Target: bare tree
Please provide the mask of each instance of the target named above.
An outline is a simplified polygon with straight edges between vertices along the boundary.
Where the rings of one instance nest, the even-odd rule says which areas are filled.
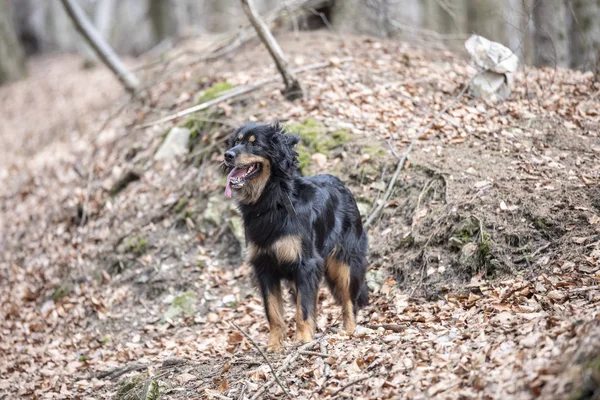
[[[570,0],[572,12],[571,38],[571,67],[593,70],[600,75],[600,2],[591,0]]]
[[[260,17],[253,6],[250,0],[241,0],[243,9],[256,31],[259,37],[264,44],[274,60],[278,70],[282,76],[285,86],[283,93],[286,98],[291,101],[303,97],[302,89],[297,79],[293,73],[288,67],[283,52],[268,27]]]
[[[80,7],[74,0],[61,0],[64,7],[70,17],[78,30],[86,39],[100,58],[111,70],[116,76],[128,92],[135,93],[139,87],[139,81],[125,66],[103,37],[101,36]]]
[[[4,0],[0,0],[0,84],[4,82],[17,79],[24,76],[26,73],[25,60],[24,55],[10,18],[11,13],[9,1]]]
[[[533,15],[535,27],[534,39],[535,57],[535,65],[541,66],[544,65],[558,67],[569,67],[569,50],[567,9],[564,0],[544,0],[542,1],[536,1],[533,10]]]

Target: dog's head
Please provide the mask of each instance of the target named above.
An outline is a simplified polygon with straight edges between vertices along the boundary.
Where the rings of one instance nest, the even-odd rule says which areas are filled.
[[[285,133],[279,123],[271,125],[261,125],[253,123],[248,123],[237,130],[231,137],[228,143],[228,149],[224,154],[224,162],[229,172],[227,178],[226,196],[231,197],[234,192],[238,201],[244,204],[253,204],[259,199],[266,185],[270,181],[279,179],[283,182],[289,181],[298,171],[297,153],[294,149],[300,138],[296,135]]]

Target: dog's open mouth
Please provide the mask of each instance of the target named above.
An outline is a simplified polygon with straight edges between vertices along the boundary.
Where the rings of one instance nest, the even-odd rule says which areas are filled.
[[[261,163],[256,162],[245,166],[235,167],[232,169],[227,178],[227,185],[225,191],[226,197],[231,198],[232,193],[231,189],[240,189],[248,182],[259,174],[261,169]]]

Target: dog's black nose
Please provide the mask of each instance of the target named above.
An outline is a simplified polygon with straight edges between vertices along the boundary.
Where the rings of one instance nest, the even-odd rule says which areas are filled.
[[[225,161],[230,162],[232,162],[233,161],[235,157],[235,153],[232,151],[226,151],[224,155]]]

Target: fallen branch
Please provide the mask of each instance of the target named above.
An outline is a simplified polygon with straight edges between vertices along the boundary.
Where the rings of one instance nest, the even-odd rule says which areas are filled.
[[[275,379],[285,394],[287,398],[292,399],[287,389],[278,377],[276,372],[270,361],[266,355],[263,351],[258,345],[247,333],[237,326],[233,321],[229,323],[233,326],[248,339],[259,352],[264,359],[267,363]]]
[[[78,30],[91,46],[99,57],[109,68],[115,75],[127,91],[132,94],[136,92],[139,87],[139,82],[135,76],[127,69],[116,54],[92,24],[78,4],[73,0],[61,0],[63,6]]]
[[[597,286],[591,286],[576,288],[570,290],[569,293],[575,293],[591,291],[596,290],[600,290],[600,286],[596,285]]]
[[[395,172],[390,181],[382,199],[379,205],[374,209],[365,222],[364,227],[366,229],[370,226],[379,215],[385,206],[393,190],[396,181],[405,164],[409,154],[412,150],[417,141],[421,139],[427,131],[440,117],[446,113],[448,109],[458,102],[459,99],[463,96],[470,86],[473,81],[480,74],[476,74],[451,102],[438,113],[434,117],[430,122],[418,131],[416,136],[412,140],[402,157],[397,164]]]
[[[285,86],[283,93],[286,98],[291,101],[301,98],[303,95],[302,89],[294,73],[288,67],[282,50],[272,34],[269,28],[256,11],[251,0],[241,0],[243,10],[254,27],[259,37],[267,49],[274,61],[278,70],[282,76]]]
[[[297,352],[299,353],[299,354],[312,356],[325,357],[329,357],[332,355],[325,353],[312,351],[308,351],[302,350]]]
[[[114,379],[119,377],[129,372],[145,369],[148,367],[148,364],[135,362],[124,366],[118,367],[96,374],[94,377],[98,379]]]
[[[356,384],[366,380],[370,378],[371,376],[372,375],[368,375],[350,382],[347,384],[341,387],[332,394],[331,396],[332,400],[334,398],[344,390]]]
[[[302,351],[304,351],[312,347],[321,340],[325,336],[323,336],[316,341],[313,341],[303,345],[294,353],[287,357],[287,359],[283,362],[282,366],[278,370],[276,376],[283,372],[292,364],[298,359]],[[250,400],[256,400],[267,390],[275,383],[275,377],[261,387],[254,395]]]
[[[169,116],[134,127],[136,129],[142,129],[168,122],[179,118],[208,108],[223,102],[240,96],[249,93],[277,80],[277,77],[266,79],[255,84],[232,89],[226,92],[218,98],[197,105],[183,110]],[[297,68],[293,70],[296,73],[301,73],[306,71],[324,68],[333,65],[332,62],[327,61],[313,64]],[[345,58],[338,61],[340,63],[352,60],[352,58]]]

